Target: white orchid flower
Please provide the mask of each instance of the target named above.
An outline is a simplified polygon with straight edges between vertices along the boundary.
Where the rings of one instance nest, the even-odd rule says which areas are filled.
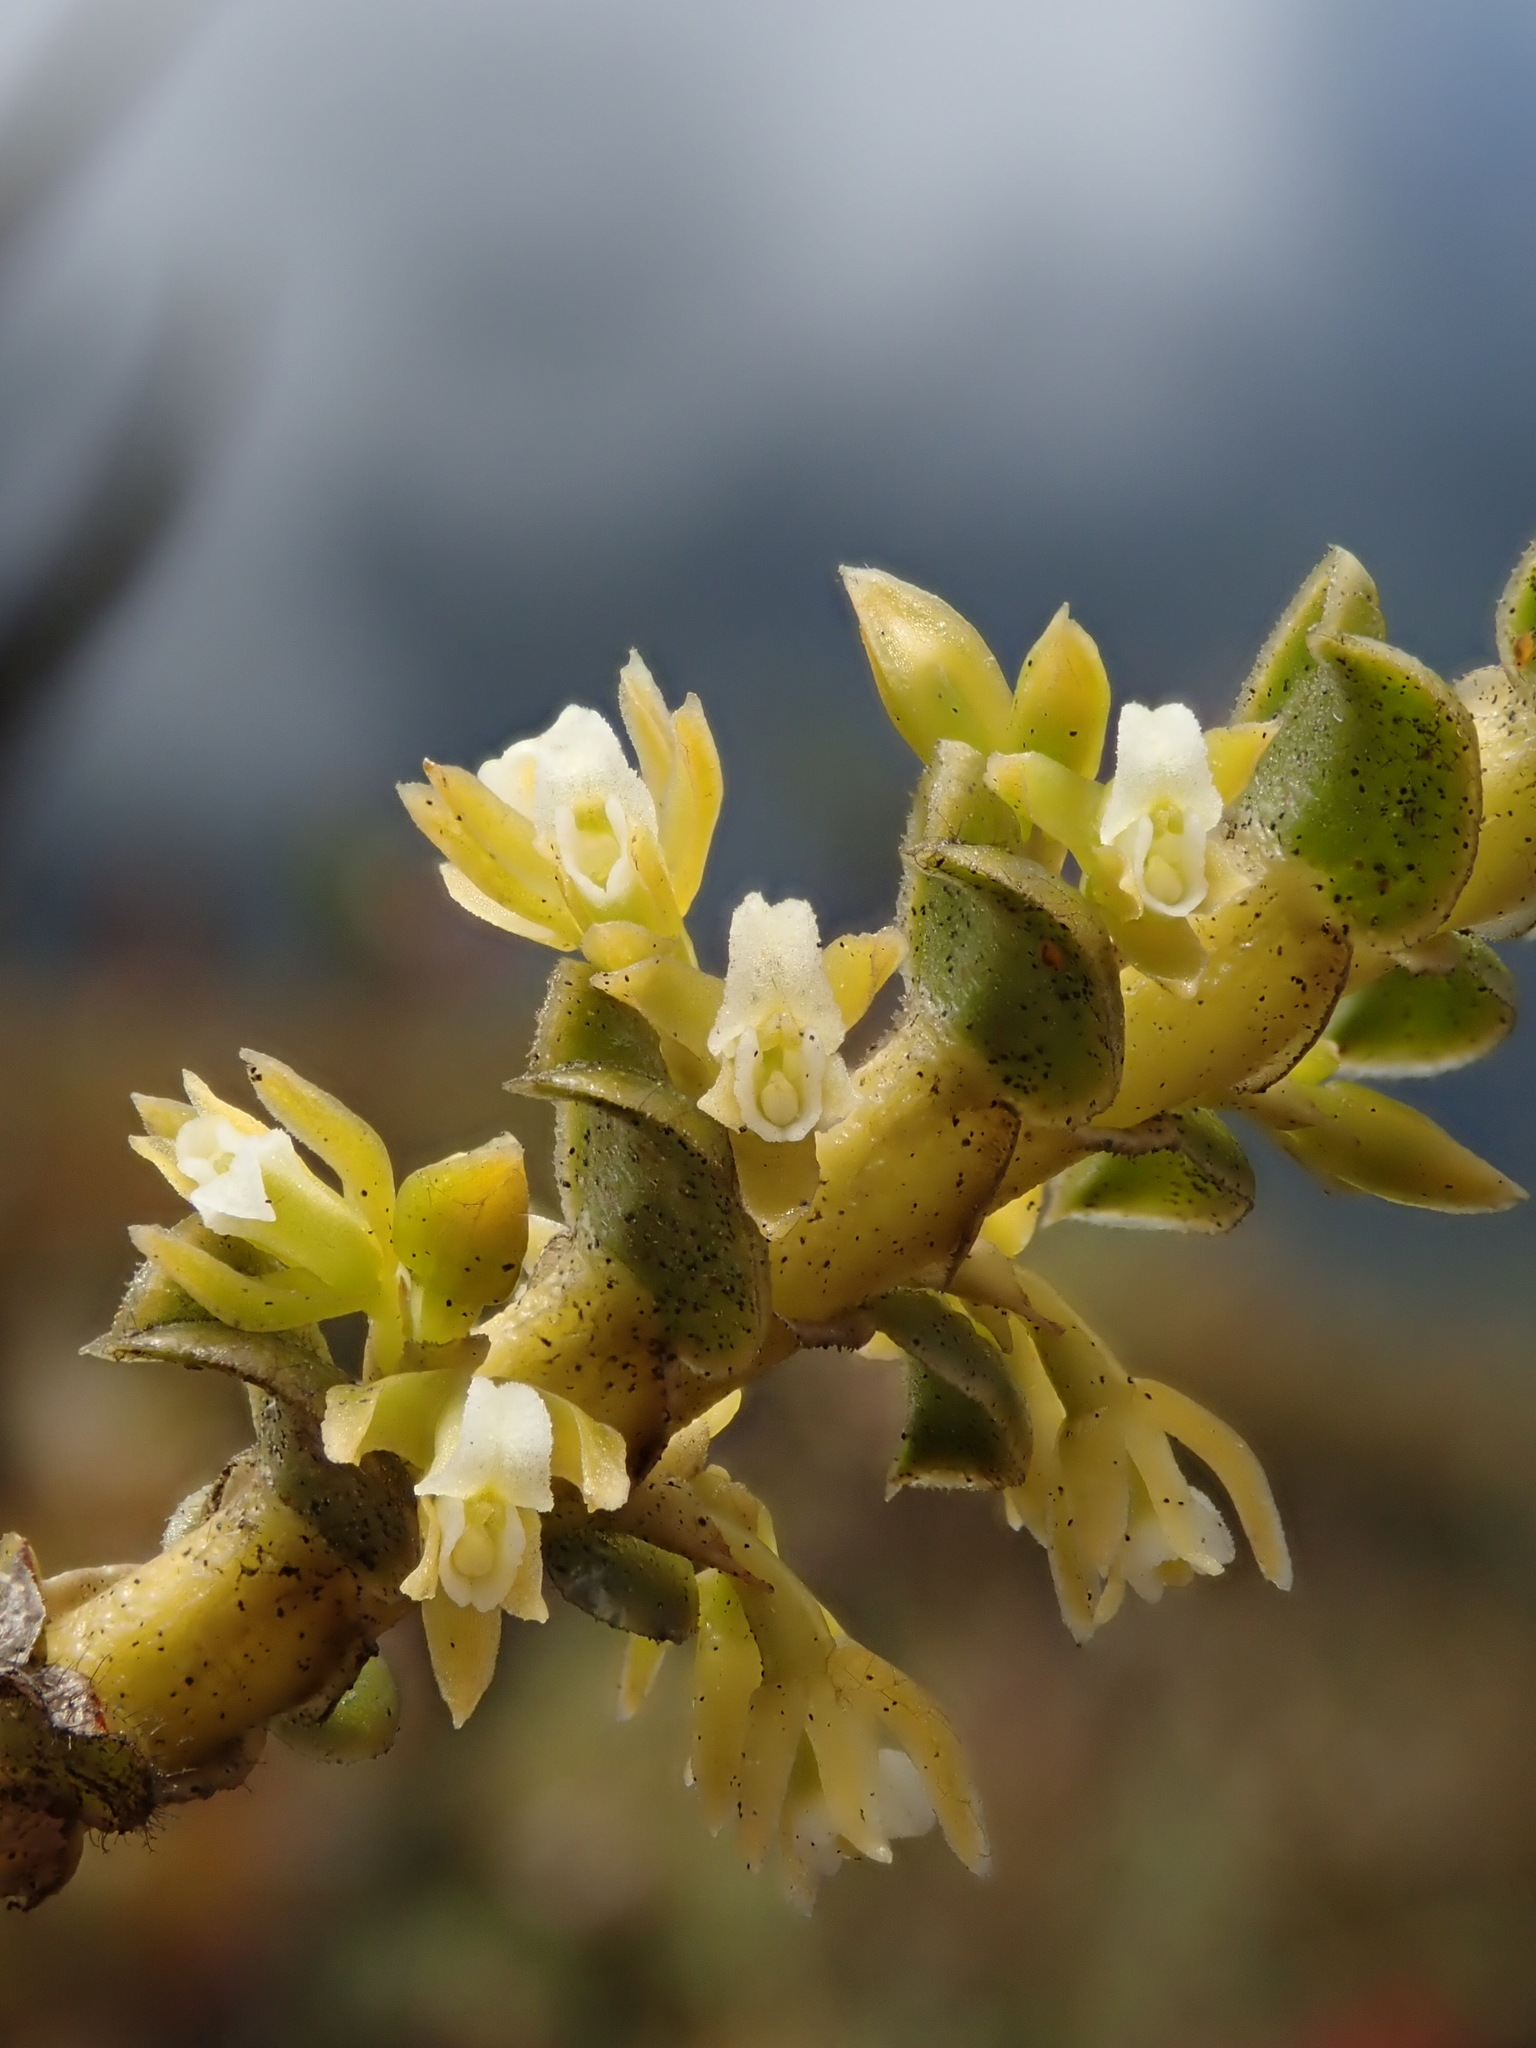
[[[719,1078],[700,1099],[700,1107],[727,1127],[776,1143],[795,1143],[841,1119],[852,1105],[852,1088],[840,1051],[846,1028],[821,952],[816,917],[809,903],[795,898],[771,905],[756,892],[746,897],[733,914],[723,998],[706,1044],[720,1064]]]
[[[424,1560],[402,1589],[418,1599],[440,1590],[453,1604],[486,1614],[504,1608],[524,1619],[545,1619],[538,1515],[552,1508],[553,1432],[549,1409],[537,1391],[524,1383],[475,1378],[469,1382],[462,1408],[446,1420],[435,1459],[415,1489],[424,1506]]]
[[[284,1131],[273,1129],[244,1134],[222,1115],[194,1116],[181,1125],[174,1139],[175,1165],[192,1185],[187,1198],[208,1228],[229,1235],[229,1226],[243,1221],[276,1222],[276,1213],[265,1182],[267,1168],[299,1168],[291,1137]]]
[[[569,705],[543,734],[515,742],[475,773],[426,761],[426,783],[400,787],[408,812],[445,857],[444,882],[460,906],[500,928],[565,951],[595,945],[604,966],[624,965],[658,950],[687,952],[682,920],[700,885],[723,790],[718,753],[696,697],[670,712],[643,662],[633,654],[620,676],[620,708],[640,766],[632,766],[612,725],[590,708]]]
[[[1169,703],[1156,709],[1129,702],[1122,708],[1117,731],[1116,766],[1099,825],[1100,844],[1119,853],[1125,865],[1125,885],[1143,909],[1168,917],[1185,917],[1200,907],[1208,892],[1206,840],[1222,819],[1223,799],[1212,774],[1204,736],[1193,712],[1183,704]]]
[[[480,767],[479,778],[493,793],[532,824],[541,851],[558,866],[569,888],[597,919],[621,917],[630,909],[641,882],[635,859],[637,834],[656,840],[658,824],[655,802],[640,775],[628,762],[616,733],[598,711],[574,705],[566,707],[545,734],[515,743]]]

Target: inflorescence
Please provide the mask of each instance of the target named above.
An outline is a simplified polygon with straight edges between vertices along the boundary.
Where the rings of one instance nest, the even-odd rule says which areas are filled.
[[[989,1490],[1046,1551],[1066,1626],[1085,1640],[1123,1605],[1227,1568],[1239,1527],[1265,1577],[1285,1588],[1292,1568],[1270,1488],[1249,1446],[1185,1393],[1131,1374],[1025,1258],[1035,1230],[1063,1221],[1223,1233],[1252,1207],[1254,1178],[1230,1118],[1255,1126],[1326,1185],[1447,1212],[1504,1209],[1522,1190],[1375,1082],[1442,1072],[1488,1053],[1514,1024],[1512,980],[1490,944],[1536,927],[1536,547],[1517,568],[1496,613],[1497,661],[1450,686],[1387,642],[1375,587],[1352,555],[1331,550],[1275,626],[1224,725],[1204,732],[1186,705],[1122,705],[1106,780],[1111,691],[1095,642],[1062,608],[1009,685],[978,633],[943,601],[873,569],[844,574],[884,707],[923,765],[902,848],[905,884],[890,926],[823,942],[811,904],[749,895],[734,910],[723,976],[700,966],[687,927],[723,797],[718,752],[696,697],[671,711],[638,655],[620,673],[619,707],[634,759],[599,712],[577,706],[473,772],[434,764],[401,794],[463,910],[559,954],[520,1093],[555,1104],[559,1217],[530,1215],[522,1147],[511,1134],[397,1178],[380,1137],[340,1102],[265,1054],[244,1055],[259,1117],[187,1075],[184,1100],[140,1097],[137,1148],[189,1205],[184,1221],[131,1233],[144,1261],[98,1354],[220,1368],[249,1384],[256,1441],[175,1513],[152,1561],[42,1580],[21,1537],[0,1544],[0,1895],[31,1905],[68,1879],[87,1830],[121,1831],[245,1776],[268,1730],[336,1758],[379,1754],[398,1714],[377,1636],[419,1607],[434,1674],[456,1726],[490,1683],[504,1619],[543,1621],[549,1589],[627,1635],[619,1710],[637,1711],[670,1644],[693,1644],[692,1782],[707,1820],[808,1906],[822,1877],[935,1823],[972,1870],[988,1858],[978,1803],[952,1730],[919,1686],[847,1634],[780,1556],[769,1511],[714,1456],[746,1388],[801,1349],[858,1350],[903,1376],[909,1408],[889,1485]],[[898,971],[905,991],[875,1049],[851,1065],[845,1039]],[[335,1362],[325,1324],[367,1319],[358,1374]],[[1215,1475],[1222,1503],[1190,1483],[1181,1449]]]

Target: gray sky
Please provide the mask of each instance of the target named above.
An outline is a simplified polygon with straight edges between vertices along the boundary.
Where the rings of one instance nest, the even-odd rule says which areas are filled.
[[[192,509],[148,580],[29,731],[11,837],[23,889],[110,866],[147,835],[219,858],[378,805],[421,750],[477,758],[576,695],[606,705],[626,646],[638,639],[672,694],[699,687],[725,736],[734,794],[719,883],[868,893],[887,877],[863,852],[897,817],[904,757],[883,730],[830,574],[838,559],[872,559],[945,592],[991,633],[1007,666],[1064,596],[1103,639],[1124,691],[1220,700],[1291,586],[1330,540],[1352,544],[1380,575],[1392,627],[1434,663],[1462,666],[1483,654],[1492,595],[1535,517],[1531,175],[1523,133],[1536,59],[1536,15],[1527,5],[1200,0],[781,0],[772,7],[599,0],[210,0],[202,25],[38,227],[0,284],[0,597],[24,580],[165,333],[221,346],[230,402]],[[0,135],[66,18],[64,0],[9,0],[0,29]],[[793,846],[771,838],[787,807],[798,815]]]

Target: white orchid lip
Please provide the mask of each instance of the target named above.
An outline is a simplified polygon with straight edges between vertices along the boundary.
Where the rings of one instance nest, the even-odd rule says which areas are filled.
[[[220,1231],[226,1222],[276,1222],[276,1211],[267,1189],[265,1174],[270,1168],[298,1164],[291,1137],[281,1130],[243,1133],[222,1116],[198,1116],[183,1123],[174,1140],[177,1169],[194,1184],[187,1197],[207,1227]]]
[[[590,909],[604,915],[613,914],[632,898],[640,882],[631,849],[636,832],[657,836],[656,805],[640,774],[628,763],[617,735],[601,714],[585,706],[567,706],[544,734],[514,743],[479,769],[479,777],[502,801],[529,821],[546,856],[557,865],[568,884]]]
[[[851,1084],[839,1051],[846,1029],[822,957],[815,913],[808,902],[792,898],[773,905],[757,893],[747,896],[733,914],[723,999],[706,1043],[721,1067],[718,1079],[700,1099],[700,1106],[725,1125],[775,1143],[797,1142],[845,1115],[852,1102]]]
[[[1125,864],[1127,886],[1142,909],[1173,917],[1187,916],[1201,905],[1207,894],[1206,840],[1222,819],[1223,803],[1211,773],[1202,731],[1192,710],[1176,702],[1154,709],[1131,702],[1122,708],[1117,732],[1116,767],[1100,823],[1100,842],[1120,854]]]
[[[487,1612],[503,1606],[517,1581],[529,1535],[522,1511],[547,1512],[553,1505],[552,1480],[553,1432],[548,1406],[532,1387],[516,1381],[497,1382],[478,1377],[470,1381],[462,1409],[446,1431],[434,1461],[414,1490],[435,1510],[439,1530],[438,1577],[441,1588],[456,1604]]]

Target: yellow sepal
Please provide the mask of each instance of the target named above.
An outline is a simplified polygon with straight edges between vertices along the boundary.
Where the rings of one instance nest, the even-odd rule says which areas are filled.
[[[1096,643],[1062,604],[1025,659],[1018,680],[1006,742],[1006,752],[1040,752],[1090,780],[1098,774],[1111,707],[1110,683]]]
[[[457,1604],[440,1591],[422,1603],[421,1609],[432,1672],[456,1729],[464,1725],[483,1696],[493,1676],[498,1653],[502,1621],[500,1610],[483,1611]]]
[[[349,1201],[384,1247],[390,1245],[394,1210],[394,1176],[387,1149],[373,1128],[334,1096],[304,1079],[284,1063],[246,1048],[241,1053],[255,1094],[269,1113],[335,1173]]]
[[[1264,752],[1279,729],[1279,719],[1243,722],[1207,730],[1204,735],[1207,758],[1213,779],[1224,805],[1230,805],[1242,794]]]
[[[892,927],[872,933],[845,935],[831,942],[823,951],[823,963],[844,1025],[850,1028],[865,1015],[879,991],[899,967],[907,952],[905,936]]]
[[[350,1312],[362,1305],[307,1272],[278,1271],[257,1277],[239,1273],[210,1252],[159,1226],[134,1226],[129,1234],[138,1252],[153,1261],[215,1318],[239,1329],[255,1332],[288,1330]]]
[[[630,1491],[626,1442],[620,1433],[562,1396],[545,1389],[539,1390],[550,1414],[553,1434],[552,1474],[578,1488],[589,1511],[614,1511],[623,1505]]]
[[[746,1738],[748,1707],[763,1677],[763,1666],[757,1643],[731,1579],[716,1570],[698,1573],[699,1615],[694,1664],[694,1732],[691,1759],[692,1778],[701,1796],[706,1826],[716,1834],[732,1814],[737,1774]]]
[[[881,698],[896,729],[925,763],[940,739],[959,740],[987,754],[1004,745],[1014,700],[995,660],[974,627],[943,600],[883,572],[865,568],[844,568],[840,573],[851,600]]]

